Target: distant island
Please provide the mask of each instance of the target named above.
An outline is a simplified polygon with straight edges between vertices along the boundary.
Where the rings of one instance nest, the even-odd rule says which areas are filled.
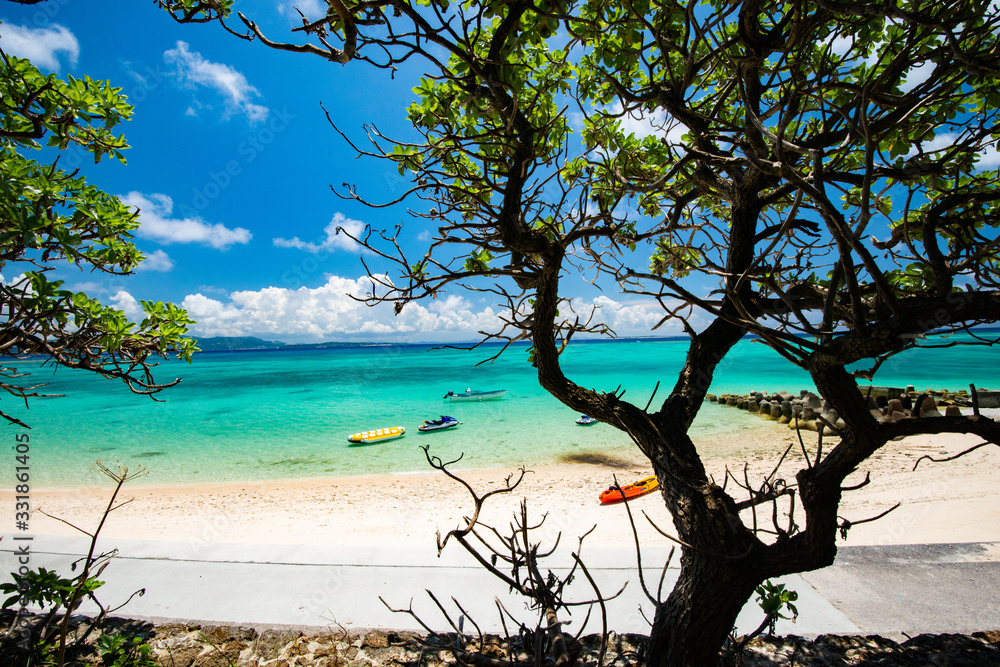
[[[401,345],[432,346],[462,346],[478,344],[484,344],[488,346],[506,344],[502,341],[467,341],[404,343],[384,341],[328,341],[316,343],[287,343],[280,341],[273,341],[247,336],[197,338],[197,346],[201,351],[210,352],[260,351],[265,350],[301,350]],[[579,337],[574,340],[579,343],[636,342],[645,341],[689,341],[689,336],[633,336],[611,339],[601,336]],[[985,335],[1000,332],[1000,327],[994,326],[976,327],[972,333]],[[926,335],[931,336],[949,333],[945,331],[931,331]],[[746,334],[743,339],[750,340],[759,339],[755,334]],[[531,346],[529,342],[524,341],[519,344]]]
[[[276,350],[296,350],[378,346],[388,345],[392,343],[372,342],[336,342],[304,343],[300,344],[266,340],[254,337],[208,337],[197,339],[197,347],[204,352],[224,352],[247,351]]]
[[[278,341],[269,341],[253,337],[210,337],[197,339],[197,347],[203,351],[231,351],[276,349],[286,347],[285,343]]]

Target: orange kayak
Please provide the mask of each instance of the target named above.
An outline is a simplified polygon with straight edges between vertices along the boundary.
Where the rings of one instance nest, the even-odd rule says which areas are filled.
[[[624,494],[624,500],[629,500],[650,493],[658,488],[658,481],[656,476],[650,476],[627,485],[622,485],[620,491],[614,487],[610,487],[599,496],[599,499],[602,504],[608,504],[623,501],[622,494]]]

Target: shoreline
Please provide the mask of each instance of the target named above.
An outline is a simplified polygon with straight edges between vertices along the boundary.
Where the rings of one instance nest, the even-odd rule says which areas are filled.
[[[133,499],[110,515],[101,533],[101,538],[179,542],[361,546],[434,545],[436,531],[448,532],[475,508],[469,491],[436,470],[351,477],[282,479],[264,481],[124,486],[119,500]],[[915,472],[911,469],[920,456],[949,457],[981,441],[973,435],[914,436],[887,444],[847,480],[846,485],[860,484],[870,471],[871,483],[844,496],[839,515],[853,522],[871,518],[901,501],[903,505],[880,520],[853,526],[842,545],[966,542],[1000,542],[1000,448],[985,447],[949,463],[922,462]],[[586,544],[605,547],[634,541],[623,505],[601,506],[596,498],[616,477],[622,485],[651,473],[649,464],[636,448],[630,456],[615,455],[604,461],[533,466],[514,493],[494,495],[486,502],[481,520],[504,530],[525,497],[530,517],[549,513],[542,533],[547,537],[576,538],[595,527]],[[772,434],[748,444],[736,433],[704,458],[707,470],[721,484],[728,466],[742,477],[745,462],[751,481],[769,473],[788,444],[797,441],[794,430],[773,428],[753,432]],[[110,495],[110,487],[31,489],[32,507],[89,530],[96,526]],[[672,522],[658,493],[630,502],[642,545],[668,544],[650,523],[673,535]],[[503,485],[505,477],[517,468],[455,470],[480,494]],[[80,535],[71,527],[33,510],[30,533],[40,535]],[[789,479],[803,464],[801,449],[794,446],[777,474]],[[13,507],[14,490],[0,490],[0,501]],[[805,521],[800,511],[795,520],[800,524]]]

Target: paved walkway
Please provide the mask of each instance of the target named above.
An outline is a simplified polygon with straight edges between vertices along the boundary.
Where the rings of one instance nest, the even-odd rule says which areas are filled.
[[[426,591],[432,591],[453,619],[470,629],[469,619],[490,632],[501,629],[495,600],[500,600],[509,612],[527,621],[534,617],[521,600],[510,596],[505,586],[478,566],[458,545],[450,545],[439,559],[432,545],[415,549],[369,548],[361,550],[332,547],[159,542],[114,540],[101,542],[104,548],[118,547],[119,553],[99,578],[107,582],[98,592],[100,601],[113,607],[128,599],[137,588],[145,587],[145,596],[133,598],[118,614],[155,621],[171,619],[247,625],[342,626],[352,630],[377,627],[419,629],[417,621],[409,615],[391,612],[378,598],[397,608],[411,608],[435,629],[447,629],[447,622]],[[810,636],[825,633],[886,635],[1000,629],[1000,543],[841,548],[836,564],[819,572],[784,578],[785,583],[799,594],[797,623],[779,622],[778,633]],[[606,606],[614,629],[620,632],[647,632],[653,609],[637,580],[633,548],[585,549],[582,556],[603,595],[610,595],[627,582],[624,592]],[[16,571],[18,546],[30,545],[30,567],[55,569],[67,576],[72,562],[86,552],[87,542],[80,538],[36,536],[30,541],[14,542],[11,535],[0,541],[0,572]],[[740,632],[754,629],[763,616],[752,600],[738,620]],[[594,594],[584,576],[575,578],[568,599],[586,600]],[[643,564],[662,563],[666,552],[651,550],[643,552]],[[655,568],[646,570],[647,585],[655,590],[661,573]],[[666,596],[678,573],[671,567],[662,587]],[[600,620],[595,609],[586,632],[600,632]],[[566,556],[554,569],[557,574],[568,568],[569,548],[565,546]],[[586,609],[574,611],[573,622],[582,623]]]

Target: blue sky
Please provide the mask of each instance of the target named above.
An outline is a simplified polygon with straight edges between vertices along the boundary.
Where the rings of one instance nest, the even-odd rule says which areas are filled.
[[[342,66],[310,56],[280,52],[234,38],[217,25],[179,25],[151,3],[129,3],[112,11],[95,11],[94,5],[76,0],[51,0],[35,6],[0,4],[0,47],[11,54],[29,58],[44,71],[106,79],[121,87],[135,107],[134,118],[122,128],[132,148],[126,151],[127,165],[107,161],[95,166],[81,150],[61,157],[62,167],[78,165],[94,184],[139,208],[141,225],[135,242],[149,258],[137,274],[119,279],[65,269],[57,274],[71,286],[136,315],[139,298],[181,303],[197,321],[195,336],[244,335],[291,342],[338,340],[421,341],[474,340],[481,329],[494,329],[500,306],[487,295],[458,291],[408,307],[394,317],[390,307],[369,308],[345,295],[362,292],[368,284],[358,248],[331,233],[338,226],[359,230],[366,224],[385,229],[404,221],[402,243],[409,256],[418,256],[430,232],[426,222],[408,218],[405,206],[375,210],[336,197],[328,186],[350,181],[373,200],[391,200],[408,186],[392,165],[357,158],[327,123],[321,103],[342,130],[361,141],[363,123],[373,124],[390,137],[413,136],[404,114],[421,73],[416,64],[390,75],[360,63]],[[646,335],[663,314],[653,303],[632,302],[612,291],[601,293],[577,276],[568,276],[564,284],[582,307],[599,303],[603,319],[621,335]],[[282,37],[301,20],[288,3],[250,0],[239,7],[267,31]],[[369,267],[378,272],[392,269],[368,255]],[[297,5],[308,13],[319,7],[314,0]],[[660,328],[656,335],[677,334],[677,329]]]

